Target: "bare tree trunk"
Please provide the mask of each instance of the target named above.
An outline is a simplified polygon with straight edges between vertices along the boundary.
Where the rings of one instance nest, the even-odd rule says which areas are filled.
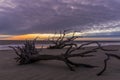
[[[91,42],[84,44],[82,44],[78,47],[73,47],[73,45],[69,45],[69,48],[63,53],[65,54],[55,55],[47,55],[49,54],[43,55],[39,54],[39,52],[36,48],[35,45],[36,39],[32,41],[26,41],[22,47],[16,46],[18,47],[14,47],[10,46],[10,48],[12,48],[15,52],[17,56],[17,58],[15,58],[16,60],[20,65],[33,63],[36,62],[43,60],[54,60],[63,61],[68,67],[71,71],[74,71],[73,66],[77,66],[76,67],[80,66],[89,68],[93,68],[97,66],[93,66],[88,64],[76,63],[71,61],[70,58],[75,57],[90,57],[95,55],[91,55],[88,53],[92,53],[95,52],[99,49],[103,50],[104,51],[112,51],[114,50],[109,50],[102,48],[100,44],[97,42]],[[79,52],[79,53],[77,52],[75,53],[76,50],[80,50],[84,48],[83,47],[86,45],[93,44],[93,43],[98,45],[99,46],[95,48],[90,50],[87,50],[83,52]]]
[[[88,55],[76,54],[72,54],[66,57],[63,55],[37,55],[31,56],[28,63],[31,63],[43,60],[52,60],[63,61],[68,67],[71,71],[74,71],[73,67],[72,66],[72,65],[77,67],[80,66],[89,68],[93,68],[97,66],[93,66],[88,64],[76,63],[69,60],[69,58],[74,57],[84,57],[82,56],[86,57],[95,56],[93,55]],[[87,51],[89,52],[84,52],[86,53],[93,52],[95,51]],[[27,64],[25,63],[21,62],[23,63],[19,63],[22,64]]]

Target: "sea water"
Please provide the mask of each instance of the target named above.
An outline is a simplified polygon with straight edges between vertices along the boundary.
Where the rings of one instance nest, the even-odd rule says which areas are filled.
[[[13,50],[8,46],[13,46],[13,47],[17,46],[21,46],[19,47],[23,46],[24,41],[0,41],[0,50]],[[120,41],[100,41],[99,43],[103,46],[112,45],[120,45]],[[37,49],[42,48],[46,48],[51,45],[53,45],[53,44],[46,42],[37,42],[36,44],[36,48],[39,48]],[[77,41],[75,42],[78,46],[85,43],[87,43],[90,41],[83,42],[85,41]],[[86,45],[89,46],[97,46],[97,44],[93,43],[95,44]]]

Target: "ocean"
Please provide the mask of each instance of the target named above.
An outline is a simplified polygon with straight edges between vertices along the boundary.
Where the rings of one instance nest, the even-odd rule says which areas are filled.
[[[23,43],[26,41],[14,40],[0,40],[0,50],[10,50],[12,49],[8,47],[10,46],[23,46]],[[36,44],[36,48],[39,48],[37,49],[44,47],[42,48],[46,48],[50,45],[54,45],[46,41],[37,41]],[[98,41],[102,46],[113,45],[120,45],[120,41]],[[84,43],[88,43],[90,41],[75,41],[75,42],[78,46]],[[87,45],[90,46],[98,46],[95,44],[90,44],[92,45]]]

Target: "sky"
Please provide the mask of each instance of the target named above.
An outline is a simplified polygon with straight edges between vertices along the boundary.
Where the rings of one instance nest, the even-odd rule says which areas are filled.
[[[55,33],[57,31],[68,29],[70,29],[76,31],[77,31],[80,36],[91,37],[120,37],[120,0],[0,0],[0,39],[20,39],[31,38],[39,35],[40,36],[43,38],[47,38],[45,37]]]

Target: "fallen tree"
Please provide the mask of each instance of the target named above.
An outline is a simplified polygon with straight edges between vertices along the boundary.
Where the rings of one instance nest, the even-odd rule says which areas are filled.
[[[82,44],[78,47],[72,47],[75,45],[69,45],[69,46],[65,52],[65,53],[57,55],[44,54],[44,55],[39,53],[38,49],[35,47],[35,45],[36,39],[31,41],[29,40],[27,40],[22,47],[18,46],[16,47],[8,46],[14,50],[17,56],[15,59],[20,65],[30,64],[36,62],[43,60],[54,60],[63,61],[68,67],[71,71],[75,71],[74,70],[73,66],[81,66],[89,68],[93,68],[97,66],[90,65],[88,64],[76,63],[70,60],[70,58],[75,57],[90,57],[95,56],[90,54],[90,53],[97,52],[98,49],[100,49],[104,51],[111,51],[113,50],[108,50],[103,48],[98,42],[91,42]],[[79,50],[84,49],[85,46],[90,44],[97,44],[97,47],[90,50],[86,50],[83,52],[77,52],[75,53],[76,50]]]

